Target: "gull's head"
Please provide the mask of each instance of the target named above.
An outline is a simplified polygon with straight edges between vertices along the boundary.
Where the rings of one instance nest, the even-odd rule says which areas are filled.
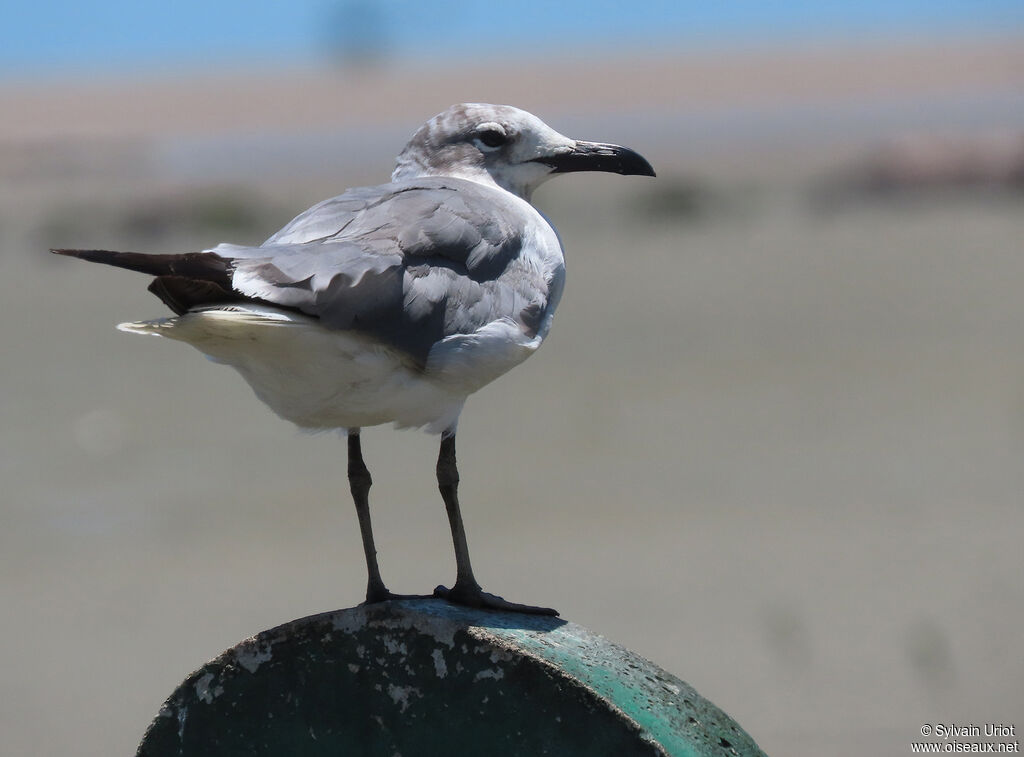
[[[573,171],[603,171],[629,175],[655,176],[654,171],[648,162],[636,152],[618,145],[575,140],[558,133],[532,114],[511,106],[474,103],[465,103],[453,106],[431,119],[417,131],[398,157],[392,179],[396,181],[426,176],[454,177],[497,186],[528,200],[534,189],[555,174]]]

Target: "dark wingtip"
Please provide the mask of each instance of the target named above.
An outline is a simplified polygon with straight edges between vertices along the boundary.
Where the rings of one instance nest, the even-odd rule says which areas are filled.
[[[96,262],[110,262],[110,258],[122,254],[116,252],[104,250],[89,250],[79,249],[51,248],[49,252],[59,255],[73,257]]]

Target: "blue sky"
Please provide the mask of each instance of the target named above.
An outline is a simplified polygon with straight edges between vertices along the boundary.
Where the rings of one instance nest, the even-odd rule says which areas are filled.
[[[525,55],[582,49],[591,52],[610,49],[766,45],[818,38],[945,36],[960,33],[1003,33],[1024,30],[1024,0],[861,0],[857,2],[749,2],[694,2],[663,0],[612,2],[604,0],[516,0],[509,2],[461,0],[189,0],[156,3],[143,0],[0,0],[4,29],[0,42],[0,74],[3,78],[81,72],[125,72],[227,64],[272,66],[309,63],[326,58],[334,40],[334,49],[355,50],[359,45],[419,59]]]

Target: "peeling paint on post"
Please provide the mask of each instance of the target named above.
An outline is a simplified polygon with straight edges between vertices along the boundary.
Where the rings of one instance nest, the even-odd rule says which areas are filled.
[[[683,682],[644,659],[576,625],[559,619],[469,610],[435,599],[395,601],[326,613],[294,621],[249,638],[193,673],[168,699],[142,739],[137,757],[193,757],[203,755],[263,757],[465,755],[640,755],[765,757],[755,743],[733,720]]]

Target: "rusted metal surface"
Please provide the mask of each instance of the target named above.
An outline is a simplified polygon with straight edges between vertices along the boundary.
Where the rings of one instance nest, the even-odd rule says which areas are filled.
[[[574,624],[559,619],[469,610],[436,599],[396,601],[332,612],[293,621],[246,640],[196,671],[171,695],[148,730],[138,750],[139,757],[231,755],[304,757],[308,755],[587,755],[764,756],[739,725],[685,683],[638,656]]]

